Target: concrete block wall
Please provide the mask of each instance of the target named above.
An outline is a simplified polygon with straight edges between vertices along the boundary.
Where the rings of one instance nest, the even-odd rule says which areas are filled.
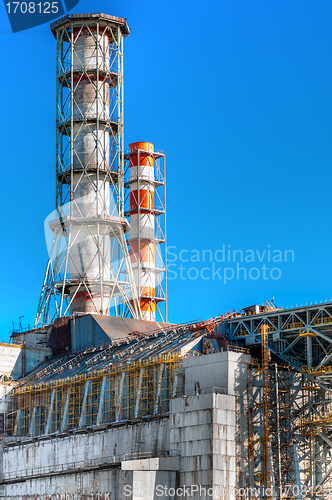
[[[230,499],[235,498],[237,489],[249,487],[249,464],[248,445],[249,435],[247,406],[246,399],[233,396],[216,394],[214,398],[213,421],[213,490]]]
[[[170,440],[170,453],[180,457],[180,487],[202,486],[204,488],[211,488],[213,483],[213,463],[212,459],[213,449],[213,393],[175,399],[171,401],[170,424],[169,438]],[[192,498],[201,498],[198,493]],[[184,498],[183,495],[178,498]]]
[[[227,351],[197,357],[190,357],[183,360],[183,366],[185,374],[185,394],[190,395],[202,391],[206,393],[211,391],[214,387],[224,389],[230,395],[244,395],[247,391],[248,365],[250,362],[251,357],[245,354]]]
[[[210,393],[176,399],[171,402],[170,425],[170,453],[180,456],[180,486],[186,486],[195,489],[190,491],[191,498],[199,500],[210,498],[212,494],[219,498],[226,496],[230,499],[235,498],[236,489],[248,484],[249,471],[248,466],[248,428],[247,415],[241,412],[242,402],[234,395],[227,395]]]
[[[105,500],[123,500],[127,498],[131,500],[139,500],[132,496],[125,496],[125,486],[129,487],[134,492],[133,483],[134,479],[132,470],[121,470],[119,465],[106,470],[101,468],[93,472],[88,471],[56,475],[48,477],[25,480],[24,475],[25,471],[34,469],[34,473],[46,466],[51,471],[62,465],[71,464],[75,462],[77,466],[84,468],[84,462],[94,459],[108,459],[114,457],[117,462],[125,454],[148,453],[153,456],[164,455],[168,452],[168,417],[147,421],[141,421],[133,425],[125,425],[94,432],[86,432],[57,437],[52,437],[21,442],[16,445],[4,446],[2,453],[2,472],[5,478],[7,473],[14,472],[22,476],[22,481],[9,484],[2,488],[3,494],[0,498],[20,500],[28,500],[38,498],[42,500],[60,499],[59,492],[76,495],[72,497],[68,496],[68,500],[89,499],[98,499],[97,492],[93,488],[99,488],[100,493],[105,493]],[[158,481],[166,480],[166,484],[176,480],[168,475],[167,477],[156,477]],[[139,481],[139,476],[134,480]]]
[[[170,426],[170,452],[180,456],[180,484],[198,487],[198,491],[190,491],[192,498],[200,499],[211,498],[211,493],[217,498],[226,497],[230,500],[235,497],[237,488],[249,486],[248,445],[248,367],[252,357],[245,354],[226,351],[195,358],[188,358],[183,361],[185,384],[185,397],[171,401]],[[217,393],[224,391],[225,395]]]
[[[156,500],[158,499],[165,500],[175,496],[171,491],[176,489],[177,475],[177,471],[179,471],[179,457],[167,457],[163,458],[157,458],[141,460],[124,461],[121,465],[122,470],[133,470],[132,484],[127,484],[125,489],[124,494],[134,500]]]

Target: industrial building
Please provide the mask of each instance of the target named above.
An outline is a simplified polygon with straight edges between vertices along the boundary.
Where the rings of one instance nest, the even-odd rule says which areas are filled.
[[[280,310],[272,302],[232,311],[206,321],[177,325],[167,322],[166,250],[165,154],[149,142],[134,142],[125,152],[123,114],[123,41],[130,31],[125,19],[103,14],[74,14],[63,17],[50,26],[56,41],[56,89],[57,108],[56,131],[56,210],[48,225],[54,234],[33,329],[13,331],[10,343],[0,343],[0,498],[21,500],[52,499],[112,500],[197,499],[263,499],[328,498],[332,485],[332,302]]]

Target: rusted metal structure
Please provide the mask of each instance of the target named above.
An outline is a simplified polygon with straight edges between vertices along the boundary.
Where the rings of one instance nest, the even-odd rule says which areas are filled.
[[[51,24],[51,28],[57,42],[56,173],[56,209],[48,222],[53,234],[50,254],[36,318],[36,324],[53,322],[55,318],[79,312],[89,312],[106,315],[141,317],[136,288],[130,262],[125,233],[129,232],[129,224],[124,215],[124,164],[123,39],[130,33],[125,19],[102,14],[71,14]]]
[[[263,476],[264,496],[265,500],[270,500],[272,496],[271,485],[271,453],[270,430],[270,401],[269,372],[270,352],[268,346],[268,329],[266,325],[262,325],[261,331],[262,363],[262,400],[261,405],[263,412],[263,437],[262,441],[263,449]]]
[[[332,469],[331,465],[332,455],[332,338],[332,302],[314,304],[288,309],[262,309],[259,314],[246,314],[239,311],[232,317],[226,319],[221,325],[222,332],[231,343],[243,344],[256,351],[266,340],[262,332],[262,326],[267,324],[268,347],[275,361],[288,365],[293,370],[278,369],[277,384],[275,370],[270,368],[270,382],[274,381],[270,387],[270,417],[273,428],[276,424],[276,410],[279,414],[279,425],[283,425],[279,433],[280,445],[278,443],[278,433],[272,432],[274,466],[272,472],[274,485],[283,483],[283,497],[288,498],[301,494],[303,498],[312,498],[318,495],[328,495],[332,488]],[[275,391],[279,386],[278,409]],[[262,375],[258,373],[255,380],[258,385]],[[285,479],[290,483],[290,487],[286,489]],[[281,468],[277,468],[279,457],[281,461]],[[280,436],[284,432],[284,441]]]
[[[274,474],[275,490],[278,498],[289,499],[293,499],[296,497],[295,484],[294,441],[293,410],[293,397],[294,391],[292,387],[294,371],[289,365],[273,363],[271,362],[269,376],[270,398],[270,432],[272,467]]]

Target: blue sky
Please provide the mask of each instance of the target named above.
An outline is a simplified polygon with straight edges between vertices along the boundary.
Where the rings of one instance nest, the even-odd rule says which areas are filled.
[[[150,141],[167,153],[167,215],[168,245],[172,247],[172,278],[168,284],[170,321],[178,322],[210,317],[275,297],[276,304],[283,307],[332,299],[331,230],[332,98],[332,2],[326,1],[281,0],[268,2],[261,0],[224,0],[167,2],[120,0],[114,2],[81,0],[72,12],[103,12],[127,18],[132,33],[125,41],[125,142]],[[2,158],[1,207],[2,216],[1,247],[1,296],[0,339],[6,339],[12,322],[24,314],[23,323],[32,323],[37,306],[47,259],[43,225],[55,202],[55,42],[47,24],[12,35],[3,5],[0,16],[2,118],[1,123]],[[253,251],[255,261],[239,263],[241,252],[227,262],[220,262],[223,250],[242,250],[243,259]],[[184,261],[191,256],[201,260],[205,249],[205,262],[180,262],[180,251]],[[286,250],[291,250],[287,262],[281,262]],[[237,263],[247,271],[241,271],[237,280]],[[279,262],[271,260],[278,254]]]

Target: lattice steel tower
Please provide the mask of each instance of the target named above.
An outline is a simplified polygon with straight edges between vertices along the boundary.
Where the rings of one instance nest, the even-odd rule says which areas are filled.
[[[64,17],[50,25],[57,42],[56,177],[56,212],[49,222],[53,235],[49,259],[36,318],[36,324],[53,322],[54,318],[77,312],[84,312],[141,318],[141,314],[125,236],[130,227],[124,215],[124,180],[123,73],[123,38],[130,33],[125,19],[102,14],[75,14]]]

